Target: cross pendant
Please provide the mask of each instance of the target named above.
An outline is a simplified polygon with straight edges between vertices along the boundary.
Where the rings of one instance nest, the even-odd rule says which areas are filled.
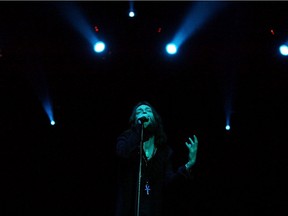
[[[149,191],[151,190],[150,185],[149,186],[148,181],[145,186],[146,194],[149,195]]]

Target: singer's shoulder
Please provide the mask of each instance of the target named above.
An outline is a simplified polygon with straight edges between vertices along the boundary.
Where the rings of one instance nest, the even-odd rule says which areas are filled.
[[[134,133],[138,134],[139,133],[139,129],[136,125],[135,127],[132,127],[125,130],[119,135],[122,136],[126,136],[131,134]]]
[[[127,129],[121,132],[120,135],[121,136],[128,134],[132,132],[132,129],[130,128],[128,129]]]

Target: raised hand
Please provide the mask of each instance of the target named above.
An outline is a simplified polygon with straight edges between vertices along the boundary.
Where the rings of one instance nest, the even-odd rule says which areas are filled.
[[[188,160],[189,160],[187,164],[186,163],[186,168],[190,168],[195,164],[196,160],[198,145],[198,140],[196,136],[197,135],[193,135],[194,141],[193,139],[189,137],[189,142],[185,142],[186,145],[189,151]]]

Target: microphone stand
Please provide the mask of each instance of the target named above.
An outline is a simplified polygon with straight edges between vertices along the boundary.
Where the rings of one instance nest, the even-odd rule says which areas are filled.
[[[142,169],[142,162],[143,146],[143,134],[144,128],[144,124],[142,121],[141,130],[141,137],[140,144],[139,159],[140,157],[139,164],[139,168],[138,179],[137,196],[137,214],[135,215],[139,216],[140,214],[140,202],[141,186]]]

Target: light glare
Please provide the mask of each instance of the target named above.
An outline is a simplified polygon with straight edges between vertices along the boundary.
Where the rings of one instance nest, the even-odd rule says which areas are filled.
[[[287,56],[288,54],[288,46],[286,45],[281,45],[279,49],[280,53],[285,56]]]
[[[170,54],[175,54],[177,52],[177,48],[175,44],[168,44],[166,47],[166,51]]]
[[[95,53],[96,52],[98,53],[104,51],[105,47],[105,44],[102,42],[101,41],[97,42],[94,46]]]

